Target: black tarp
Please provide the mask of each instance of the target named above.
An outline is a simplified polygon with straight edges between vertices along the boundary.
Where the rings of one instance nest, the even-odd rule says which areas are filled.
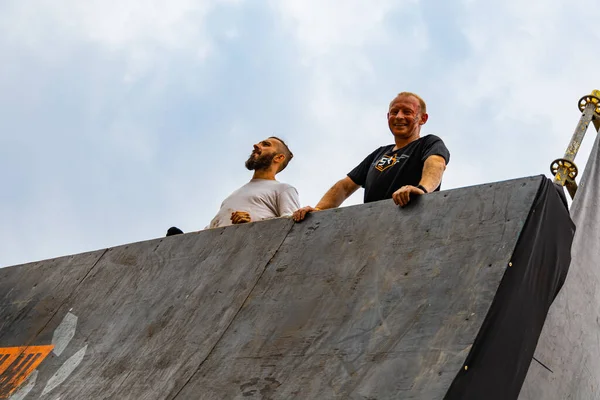
[[[520,236],[512,258],[499,287],[488,313],[462,368],[458,373],[445,396],[444,400],[496,400],[517,399],[531,362],[537,362],[533,356],[549,307],[565,281],[571,258],[570,252],[575,228],[570,218],[562,189],[557,187],[546,178],[541,184],[534,203]]]

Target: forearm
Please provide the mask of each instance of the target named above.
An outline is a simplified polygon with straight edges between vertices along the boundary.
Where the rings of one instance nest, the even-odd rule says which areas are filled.
[[[432,192],[440,186],[443,174],[445,170],[446,166],[444,158],[440,156],[431,156],[425,161],[422,174],[422,177],[419,184],[427,189],[427,192]]]
[[[334,208],[338,207],[351,195],[357,190],[359,186],[354,183],[350,178],[346,177],[335,184],[329,189],[316,206],[316,208],[323,210],[324,209]]]

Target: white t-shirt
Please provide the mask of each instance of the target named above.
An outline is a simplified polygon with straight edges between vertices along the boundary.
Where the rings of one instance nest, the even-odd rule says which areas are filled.
[[[260,179],[253,179],[232,193],[231,195],[224,200],[218,213],[211,222],[209,227],[213,228],[232,225],[231,218],[231,214],[236,211],[244,211],[250,213],[251,221],[255,221],[292,215],[294,211],[300,208],[299,196],[297,190],[291,185],[274,180]]]

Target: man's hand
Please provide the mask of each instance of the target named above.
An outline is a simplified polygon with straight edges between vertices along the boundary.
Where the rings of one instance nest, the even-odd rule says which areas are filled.
[[[238,224],[251,222],[251,218],[249,213],[248,212],[240,211],[236,211],[231,214],[231,220],[233,224]]]
[[[310,206],[306,206],[297,210],[293,213],[292,218],[295,222],[299,222],[303,221],[306,217],[307,214],[314,211],[319,211],[319,209]]]
[[[351,195],[357,190],[360,186],[353,181],[350,177],[346,176],[346,177],[335,183],[325,194],[318,204],[317,203],[318,208],[309,206],[298,209],[293,213],[292,217],[295,222],[299,222],[305,219],[306,215],[311,212],[334,208],[339,206]]]
[[[400,188],[400,189],[393,193],[392,198],[395,204],[403,207],[409,203],[410,199],[410,195],[422,195],[426,193],[424,191],[414,186],[407,185]]]

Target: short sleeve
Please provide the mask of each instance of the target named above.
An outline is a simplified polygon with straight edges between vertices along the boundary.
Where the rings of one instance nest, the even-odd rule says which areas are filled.
[[[369,155],[357,166],[350,172],[347,175],[354,183],[363,187],[364,187],[369,169],[378,153],[383,149],[380,147]]]
[[[441,138],[434,135],[427,135],[427,141],[423,149],[421,160],[424,161],[429,157],[433,155],[437,155],[442,157],[445,159],[446,165],[449,163],[450,157],[450,153]]]
[[[300,208],[300,204],[299,197],[297,190],[292,186],[288,185],[287,187],[278,194],[278,207],[279,217],[290,216],[297,210]]]

